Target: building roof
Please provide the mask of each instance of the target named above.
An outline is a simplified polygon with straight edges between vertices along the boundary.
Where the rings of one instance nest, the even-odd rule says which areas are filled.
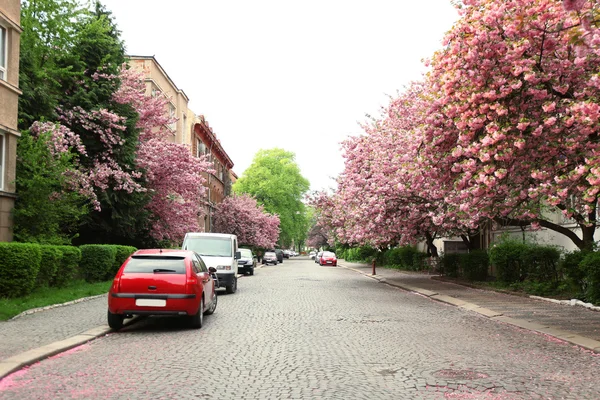
[[[150,60],[154,62],[159,70],[167,79],[171,85],[175,88],[176,92],[182,94],[185,98],[188,102],[189,101],[188,97],[182,89],[179,89],[172,79],[169,76],[159,63],[154,56],[143,56],[131,55],[127,55],[126,57],[132,60]]]
[[[224,149],[211,128],[203,115],[199,115],[197,119],[198,122],[194,122],[194,131],[202,138],[206,145],[210,148],[213,153],[216,153],[218,158],[220,158],[229,171],[235,165]]]

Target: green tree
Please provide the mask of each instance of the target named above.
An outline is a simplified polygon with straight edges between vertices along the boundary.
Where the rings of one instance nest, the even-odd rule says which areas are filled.
[[[278,215],[280,219],[280,231],[279,244],[283,247],[289,247],[293,242],[297,245],[306,239],[308,224],[305,205],[302,201],[304,195],[309,189],[309,182],[301,175],[300,170],[295,161],[295,154],[279,148],[260,150],[255,156],[251,165],[233,185],[233,191],[238,194],[247,193],[256,198],[257,202],[263,205],[267,212]]]
[[[110,13],[96,0],[91,9],[80,6],[78,0],[23,0],[22,23],[23,27],[20,77],[23,91],[20,101],[19,123],[22,130],[29,129],[35,121],[58,121],[81,139],[86,151],[78,153],[78,161],[81,168],[99,175],[109,176],[101,187],[94,188],[102,210],[92,210],[82,219],[76,244],[87,243],[119,243],[143,246],[148,235],[149,216],[144,207],[150,197],[148,193],[124,190],[115,172],[124,176],[136,171],[136,157],[138,141],[137,114],[131,106],[113,101],[113,95],[121,83],[117,77],[120,67],[126,62],[124,46]],[[22,190],[34,190],[22,184],[18,195],[25,199],[34,199]],[[31,211],[35,208],[21,200],[18,206]],[[144,177],[140,176],[137,184],[144,184]],[[105,157],[110,154],[110,165]],[[119,138],[113,140],[115,133]]]
[[[71,244],[71,239],[76,235],[80,219],[88,213],[85,197],[69,188],[69,173],[74,170],[75,155],[70,151],[53,155],[48,145],[50,134],[46,133],[34,138],[29,131],[24,131],[18,141],[17,154],[16,184],[18,196],[16,202],[14,212],[14,236],[17,241],[26,242],[36,242],[44,244]]]
[[[82,20],[88,18],[89,13],[78,4],[77,0],[23,0],[21,6],[21,24],[23,31],[20,38],[21,46],[20,54],[19,85],[23,93],[19,98],[19,130],[28,130],[35,121],[56,120],[59,101],[65,94],[61,89],[62,82],[73,75],[72,66],[62,60],[70,54],[74,46],[74,33]]]
[[[82,109],[90,115],[100,115],[91,127],[77,122],[77,117],[65,124],[81,138],[87,153],[81,160],[83,166],[92,170],[107,150],[125,174],[135,170],[139,131],[136,127],[138,116],[135,110],[128,104],[120,104],[114,101],[112,96],[120,85],[119,79],[115,79],[119,69],[126,61],[124,45],[110,13],[97,1],[89,18],[81,20],[73,40],[74,46],[70,56],[62,59],[78,73],[73,75],[76,79],[64,80],[62,89],[67,95],[62,104],[64,110]],[[101,205],[101,211],[93,211],[84,219],[77,243],[113,243],[130,244],[140,248],[153,243],[147,242],[150,217],[144,206],[150,199],[149,194],[137,191],[130,192],[113,189],[119,185],[110,181],[106,189],[96,192]],[[124,126],[120,133],[121,144],[109,147],[98,138],[103,128],[115,131],[115,124]],[[110,113],[123,117],[119,122],[101,116]]]

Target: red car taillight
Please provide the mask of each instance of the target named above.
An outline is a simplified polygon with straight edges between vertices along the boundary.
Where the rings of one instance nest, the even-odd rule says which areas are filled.
[[[190,276],[188,276],[186,283],[188,285],[197,285],[198,281],[197,277],[194,275]]]

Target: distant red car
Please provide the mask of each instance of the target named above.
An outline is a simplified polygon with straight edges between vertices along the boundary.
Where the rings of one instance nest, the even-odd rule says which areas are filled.
[[[323,266],[324,265],[328,265],[337,266],[337,258],[335,254],[336,253],[326,251],[324,252],[323,252],[318,260],[319,265]]]
[[[136,315],[170,315],[187,316],[193,328],[202,328],[204,314],[208,315],[214,313],[217,305],[217,296],[215,290],[218,285],[215,268],[207,268],[200,255],[190,250],[154,249],[150,250],[138,250],[125,261],[116,275],[108,295],[108,325],[115,330],[122,328],[124,318]]]

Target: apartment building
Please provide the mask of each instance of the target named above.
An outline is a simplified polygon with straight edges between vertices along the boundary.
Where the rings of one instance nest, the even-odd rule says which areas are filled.
[[[154,97],[161,93],[167,96],[170,100],[166,112],[177,120],[167,127],[172,134],[169,140],[174,143],[178,143],[189,144],[189,132],[190,125],[188,104],[189,100],[186,94],[182,90],[178,88],[155,58],[152,56],[128,56],[128,63],[131,68],[144,74],[146,85],[146,95]]]
[[[237,175],[232,171],[234,164],[224,149],[203,115],[199,115],[194,122],[192,133],[192,151],[198,158],[204,155],[212,162],[214,172],[206,175],[208,192],[207,195],[207,201],[204,207],[204,223],[205,231],[210,232],[212,229],[212,223],[215,207],[227,196],[231,194],[232,178],[237,179]]]
[[[205,176],[207,192],[206,201],[198,207],[202,210],[200,218],[200,226],[204,226],[204,231],[208,232],[212,231],[212,220],[215,208],[225,197],[231,194],[232,180],[237,179],[237,175],[232,171],[233,163],[203,115],[196,115],[188,106],[189,99],[183,91],[178,88],[155,58],[151,56],[128,56],[130,67],[144,74],[148,96],[155,96],[162,93],[171,99],[166,112],[178,119],[169,128],[173,135],[168,139],[174,143],[190,145],[191,153],[198,157],[205,156],[212,162],[214,172]]]
[[[17,140],[20,134],[17,128],[18,116],[18,99],[22,93],[19,87],[19,69],[20,37],[22,30],[20,26],[20,0],[3,0],[0,4],[0,241],[12,241],[13,237],[12,225],[12,213],[16,196],[16,189],[15,184]]]

